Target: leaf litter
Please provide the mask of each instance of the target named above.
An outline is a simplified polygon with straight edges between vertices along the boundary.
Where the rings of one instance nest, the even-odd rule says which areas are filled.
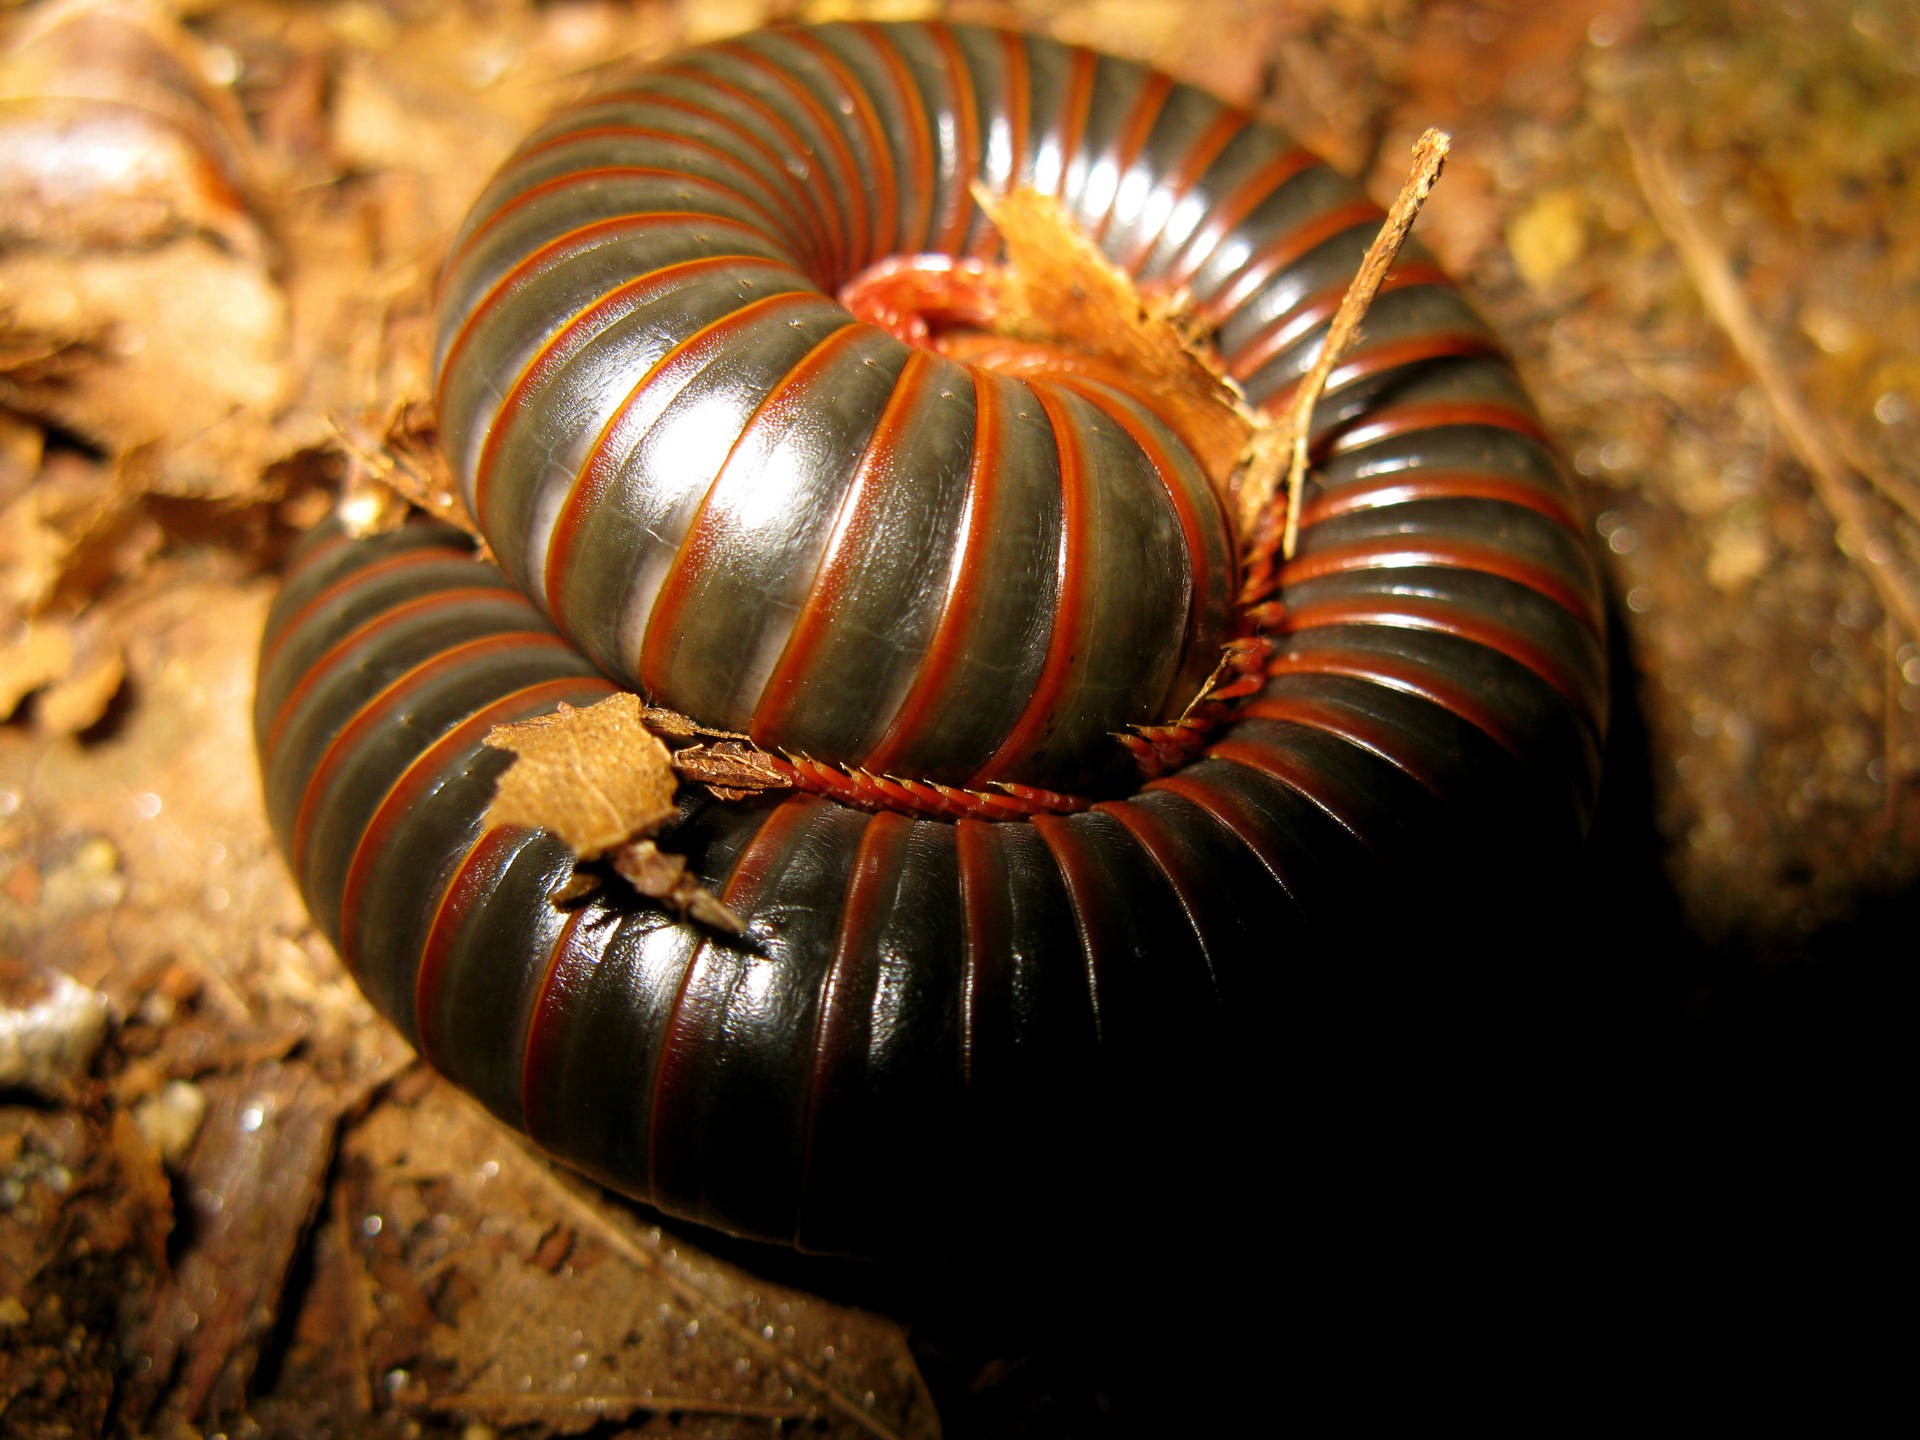
[[[300,910],[261,822],[244,704],[276,557],[351,484],[376,527],[397,513],[379,486],[452,510],[425,407],[428,300],[436,258],[486,173],[534,120],[628,55],[657,55],[724,22],[672,6],[298,7],[250,0],[219,7],[66,2],[7,12],[0,95],[0,697],[0,956],[30,998],[58,977],[103,998],[110,1024],[64,1099],[0,1103],[0,1416],[25,1436],[247,1423],[268,1434],[535,1433],[935,1433],[921,1338],[886,1320],[758,1280],[552,1170],[422,1069],[375,1018]],[[1910,80],[1920,56],[1904,6],[1863,0],[1844,24],[1790,22],[1729,4],[1667,10],[1602,0],[1518,14],[1509,7],[1385,0],[1231,18],[1244,45],[1200,48],[1211,6],[1067,4],[1037,19],[1072,38],[1148,56],[1270,109],[1390,193],[1401,143],[1435,121],[1457,137],[1428,238],[1510,335],[1590,495],[1647,704],[1660,861],[1694,936],[1735,937],[1777,960],[1878,891],[1911,883],[1920,815],[1920,654],[1860,567],[1913,574],[1911,442],[1920,434],[1920,371],[1910,337],[1911,174]],[[1888,550],[1842,555],[1759,390],[1729,357],[1636,183],[1619,113],[1639,114],[1689,210],[1706,209],[1760,326],[1855,478],[1872,483]],[[950,1434],[1114,1433],[1110,1402],[1153,1381],[1098,1371],[1075,1424],[1056,1425],[1064,1382],[1038,1357],[993,1353],[939,1382]],[[688,734],[673,755],[680,778],[756,791],[771,782],[739,737]],[[137,183],[45,163],[61,126],[142,158]],[[1703,994],[1753,995],[1742,951]],[[769,15],[752,2],[725,12],[741,29]]]

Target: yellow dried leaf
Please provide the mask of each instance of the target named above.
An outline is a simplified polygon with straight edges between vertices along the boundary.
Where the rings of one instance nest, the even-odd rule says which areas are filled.
[[[976,188],[975,198],[1004,238],[1007,260],[999,330],[1014,336],[1066,347],[1125,371],[1137,387],[1144,377],[1159,398],[1155,408],[1181,435],[1223,495],[1256,425],[1236,387],[1217,369],[1199,343],[1198,328],[1183,298],[1151,302],[1093,244],[1057,200],[1024,187],[999,198]]]
[[[583,710],[562,703],[553,714],[493,729],[485,739],[488,746],[514,753],[516,760],[502,776],[486,818],[488,824],[544,829],[558,836],[584,859],[594,859],[651,833],[673,817],[676,780],[667,748],[644,724],[639,697],[622,692]]]

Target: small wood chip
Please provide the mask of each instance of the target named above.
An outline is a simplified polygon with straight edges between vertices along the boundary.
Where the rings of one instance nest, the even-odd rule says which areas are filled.
[[[699,922],[734,936],[746,934],[746,922],[688,873],[684,857],[659,850],[652,840],[642,839],[620,849],[613,856],[612,867],[640,893],[672,905]]]

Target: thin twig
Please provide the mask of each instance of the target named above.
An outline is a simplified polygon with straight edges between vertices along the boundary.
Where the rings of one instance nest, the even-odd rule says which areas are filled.
[[[1419,211],[1439,178],[1452,141],[1446,133],[1430,127],[1413,146],[1413,168],[1367,252],[1328,329],[1314,364],[1296,390],[1290,415],[1291,455],[1287,476],[1287,513],[1282,558],[1292,559],[1297,543],[1300,511],[1308,463],[1310,418],[1335,366],[1356,337],[1362,319],[1399,254]],[[1271,496],[1243,496],[1243,533],[1249,534]]]
[[[1920,634],[1920,588],[1913,576],[1895,569],[1896,547],[1871,510],[1865,487],[1841,462],[1820,421],[1803,398],[1763,332],[1725,256],[1681,198],[1667,163],[1645,136],[1630,127],[1625,136],[1638,182],[1659,225],[1668,237],[1699,294],[1711,319],[1720,327],[1760,387],[1787,442],[1811,476],[1815,491],[1834,520],[1841,550],[1859,562],[1883,604],[1908,633]]]

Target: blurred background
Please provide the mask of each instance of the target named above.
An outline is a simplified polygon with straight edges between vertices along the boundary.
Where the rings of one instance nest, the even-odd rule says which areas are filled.
[[[1113,1435],[1245,1411],[1282,1421],[1308,1392],[1367,1410],[1508,1405],[1546,1379],[1622,1397],[1721,1348],[1837,1326],[1848,1285],[1877,1286],[1873,1192],[1895,1113],[1886,1089],[1920,908],[1920,105],[1920,15],[1907,0],[1100,0],[1062,4],[740,0],[524,3],[65,0],[0,8],[0,1431],[10,1435]],[[254,651],[280,557],[349,479],[393,464],[383,438],[428,396],[424,330],[438,256],[488,173],[535,120],[618,66],[773,21],[938,16],[1029,27],[1155,63],[1289,127],[1386,203],[1423,127],[1449,129],[1454,153],[1416,232],[1506,336],[1578,479],[1612,592],[1616,698],[1606,791],[1589,851],[1553,894],[1491,898],[1487,942],[1504,956],[1496,1012],[1459,1031],[1488,1077],[1377,1133],[1378,1101],[1329,1100],[1275,1063],[1261,1123],[1224,1126],[1214,1166],[1140,1156],[1139,1183],[1073,1224],[983,1217],[981,1242],[883,1267],[819,1262],[679,1231],[553,1172],[411,1061],[308,926],[261,821],[247,720]]]

